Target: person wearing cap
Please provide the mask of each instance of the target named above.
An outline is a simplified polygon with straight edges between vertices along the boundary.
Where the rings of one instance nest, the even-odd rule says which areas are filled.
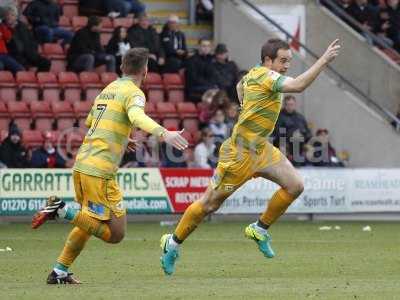
[[[226,45],[221,43],[216,46],[215,51],[215,57],[213,63],[213,67],[214,67],[217,80],[218,87],[226,91],[231,99],[237,99],[236,85],[238,81],[238,75],[239,71],[237,66],[235,62],[229,60],[229,53]]]
[[[138,23],[131,26],[128,31],[128,40],[132,48],[147,48],[150,52],[148,63],[148,68],[149,72],[159,72],[162,67],[165,63],[164,53],[160,43],[159,36],[157,32],[151,23],[146,13],[143,13],[138,16]]]
[[[98,16],[90,16],[87,25],[81,29],[77,31],[71,43],[67,56],[68,68],[74,72],[91,71],[97,66],[105,64],[106,66],[107,72],[115,72],[116,66],[116,61],[114,56],[106,53],[100,42],[101,20]]]
[[[175,15],[170,15],[168,21],[164,26],[162,31],[160,37],[163,49],[166,57],[166,61],[163,72],[167,73],[175,73],[184,67],[184,61],[187,55],[187,50],[185,34],[179,29],[179,17]]]
[[[43,146],[33,151],[31,161],[31,166],[35,168],[66,168],[66,162],[64,158],[60,155],[55,146],[55,138],[53,134],[47,131],[44,135],[44,141]]]
[[[0,146],[0,162],[9,168],[24,168],[29,167],[27,156],[27,150],[23,145],[21,141],[21,133],[18,127],[14,124],[9,128],[9,133],[7,137]]]

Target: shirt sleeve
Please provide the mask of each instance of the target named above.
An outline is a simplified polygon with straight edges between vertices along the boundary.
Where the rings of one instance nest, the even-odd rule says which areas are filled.
[[[283,83],[287,78],[287,77],[282,75],[279,73],[272,70],[269,70],[265,78],[262,83],[262,87],[263,86],[268,90],[274,92],[281,92],[282,90]]]

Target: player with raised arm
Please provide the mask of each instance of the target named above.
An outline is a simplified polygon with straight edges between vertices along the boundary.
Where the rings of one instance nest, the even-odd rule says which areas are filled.
[[[78,152],[73,169],[73,178],[76,200],[81,206],[80,211],[65,207],[65,203],[55,195],[49,198],[45,207],[36,213],[32,220],[32,228],[36,229],[45,222],[59,217],[68,220],[74,226],[54,267],[47,279],[48,284],[72,284],[81,283],[71,275],[68,269],[83,249],[88,239],[93,235],[108,243],[118,243],[124,238],[126,223],[126,212],[122,204],[123,197],[116,181],[115,176],[122,157],[127,147],[131,148],[136,145],[129,138],[133,126],[139,128],[158,137],[160,141],[165,142],[180,150],[184,150],[188,144],[179,131],[168,131],[150,118],[144,112],[146,99],[144,93],[139,89],[146,76],[149,51],[143,48],[133,48],[126,53],[122,60],[121,69],[124,76],[109,84],[96,98],[86,121],[89,129]]]
[[[289,45],[284,41],[277,39],[271,39],[264,44],[261,51],[261,65],[251,69],[237,85],[237,90],[242,109],[234,128],[231,137],[224,142],[220,149],[218,164],[210,184],[203,196],[187,208],[176,228],[174,234],[166,234],[162,236],[161,241],[162,254],[161,259],[161,267],[168,276],[175,271],[175,262],[179,255],[180,244],[191,234],[207,215],[217,210],[226,199],[248,180],[254,177],[262,177],[272,181],[280,186],[270,200],[267,208],[261,215],[257,221],[247,226],[245,230],[245,236],[255,241],[263,255],[268,258],[273,258],[275,254],[271,246],[271,239],[268,229],[287,209],[290,205],[303,191],[303,180],[297,171],[284,155],[276,148],[267,141],[274,128],[281,109],[282,99],[282,93],[291,93],[304,91],[339,53],[340,47],[338,39],[331,43],[324,54],[306,71],[296,78],[291,78],[284,75],[290,67],[292,55]]]

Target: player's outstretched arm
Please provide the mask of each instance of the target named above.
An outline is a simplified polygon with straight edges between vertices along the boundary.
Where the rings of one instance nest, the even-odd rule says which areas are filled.
[[[150,117],[146,115],[142,107],[134,106],[129,109],[129,118],[133,125],[143,130],[148,133],[152,134],[159,138],[159,140],[167,143],[180,150],[183,150],[187,148],[188,144],[187,140],[182,136],[183,130],[179,131],[169,131],[161,126]]]
[[[318,76],[325,67],[338,56],[341,47],[337,38],[336,40],[331,43],[324,54],[306,71],[297,77],[295,78],[288,78],[283,82],[281,91],[285,93],[301,92],[305,90]]]

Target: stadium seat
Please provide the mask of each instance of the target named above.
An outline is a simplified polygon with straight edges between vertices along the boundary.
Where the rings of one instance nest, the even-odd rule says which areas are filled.
[[[103,84],[104,87],[113,81],[117,79],[118,79],[118,75],[116,73],[110,72],[104,72],[106,73],[101,73],[101,81]]]
[[[155,104],[152,102],[147,102],[145,105],[145,113],[152,118],[158,118],[158,115]]]
[[[30,129],[31,125],[31,116],[29,108],[27,103],[22,101],[8,101],[7,104],[9,114],[13,121],[13,122],[17,124],[19,128],[24,129]]]
[[[85,99],[90,100],[88,101],[93,101],[101,91],[103,87],[103,85],[101,82],[98,74],[94,72],[81,72],[79,76],[81,84],[82,89],[85,91]]]
[[[0,101],[0,129],[4,129],[8,128],[9,122],[10,124],[9,114],[6,106],[4,102]]]
[[[169,89],[167,92],[167,96],[168,102],[175,103],[185,102],[184,101],[185,97],[184,90],[176,89]]]
[[[8,130],[2,129],[3,128],[8,128],[8,124],[7,127],[0,127],[0,142],[1,142],[5,141],[3,140],[7,138],[8,134]]]
[[[76,121],[73,109],[71,103],[66,101],[62,101],[58,102],[52,102],[51,105],[54,117],[55,117],[58,130],[62,130],[61,131],[72,128],[76,122]]]
[[[182,103],[177,103],[177,109],[179,114],[181,118],[197,118],[198,116],[197,108],[196,107],[194,103],[188,102],[180,102]]]
[[[183,102],[185,98],[184,91],[184,86],[181,77],[177,74],[167,73],[163,75],[163,81],[164,87],[167,93],[167,98],[169,102],[177,103],[179,102]]]
[[[44,141],[43,134],[41,131],[37,130],[28,130],[26,129],[22,131],[22,140],[25,146],[29,148],[38,147],[40,147],[43,143]]]
[[[76,118],[79,119],[84,118],[85,120],[90,111],[92,107],[93,103],[92,101],[77,101],[73,103],[73,108],[75,115]]]
[[[54,122],[52,109],[49,101],[32,101],[30,104],[30,109],[32,117],[34,121],[34,126],[36,130],[40,130],[42,131],[47,130],[51,130]]]
[[[58,76],[59,78],[59,82],[63,89],[64,99],[67,101],[73,102],[78,101],[81,99],[81,87],[78,76],[75,73],[71,72],[60,72]]]
[[[108,32],[102,32],[100,35],[100,39],[101,45],[105,46],[106,45],[107,45],[112,36],[112,33]]]
[[[0,71],[0,99],[2,99],[7,102],[8,101],[15,101],[17,98],[17,90],[15,81],[12,73],[8,71]]]
[[[9,113],[8,112],[7,107],[5,103],[6,102],[4,102],[0,100],[0,117],[8,117]]]
[[[188,118],[183,120],[183,128],[193,134],[194,134],[199,131],[199,121],[196,119],[192,118]]]
[[[68,16],[62,15],[61,17],[60,15],[59,23],[58,25],[63,28],[67,30],[70,30],[71,32],[72,28],[70,18]]]
[[[56,100],[60,100],[60,91],[59,86],[56,75],[54,73],[48,72],[38,72],[37,75],[38,83],[42,91],[42,98],[45,100],[55,101]]]
[[[39,98],[39,85],[38,85],[35,73],[30,71],[21,71],[16,73],[16,81],[20,91],[20,97],[25,100],[28,101],[38,100]]]
[[[178,116],[175,105],[173,103],[165,102],[157,102],[156,105],[158,116],[163,119],[166,118],[177,118]]]
[[[169,130],[175,130],[173,131],[179,130],[180,126],[180,119],[176,118],[167,118],[162,121],[162,123],[163,127]]]
[[[103,17],[101,18],[102,22],[102,26],[101,31],[104,32],[112,33],[114,29],[113,26],[113,22],[111,18],[107,17]]]
[[[71,18],[71,17],[76,16],[79,14],[78,6],[75,4],[67,4],[63,5],[63,15],[64,15]]]
[[[185,130],[182,134],[183,137],[188,141],[189,145],[190,146],[194,146],[195,143],[194,140],[193,136],[191,132]],[[179,127],[178,129],[180,129]]]
[[[60,44],[56,43],[46,43],[42,45],[43,53],[44,56],[50,59],[65,59],[66,56],[63,49]]]
[[[133,24],[133,18],[131,17],[128,17],[124,18],[117,18],[113,19],[113,27],[115,28],[120,26],[123,27],[128,28],[132,26]]]
[[[164,91],[161,89],[156,89],[150,88],[152,89],[147,90],[147,100],[150,102],[156,103],[159,102],[163,102],[164,100]]]
[[[76,31],[86,26],[88,19],[86,16],[80,16],[74,15],[76,16],[72,16],[72,26],[74,30],[75,31]]]
[[[161,76],[157,73],[153,73],[151,72],[147,74],[147,75],[143,85],[144,85],[144,89],[147,90],[151,88],[152,89],[162,89],[164,88],[163,83]]]

